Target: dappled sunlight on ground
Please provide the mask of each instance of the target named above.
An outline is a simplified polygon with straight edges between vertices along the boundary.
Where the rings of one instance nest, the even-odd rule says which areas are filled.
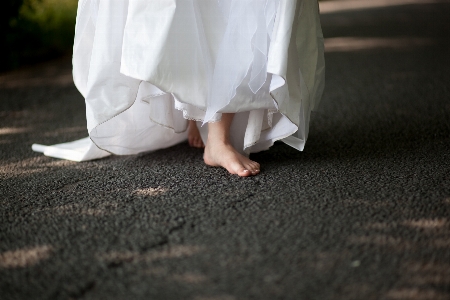
[[[144,188],[135,190],[132,194],[143,197],[148,196],[156,196],[161,195],[169,191],[167,190],[169,189],[162,187],[158,187],[154,188]]]
[[[53,130],[44,132],[43,135],[43,136],[48,137],[59,136],[68,133],[85,133],[87,136],[87,130],[86,126],[76,126],[74,127],[68,127],[60,128],[56,128]]]
[[[394,237],[389,235],[383,234],[375,234],[373,235],[367,235],[361,236],[353,235],[349,236],[347,240],[352,244],[362,245],[375,246],[381,246],[392,247],[393,250],[398,251],[405,251],[406,249],[410,249],[415,245],[398,237]]]
[[[380,8],[392,6],[406,5],[411,4],[426,4],[439,3],[443,3],[447,0],[372,0],[368,1],[354,0],[334,0],[332,1],[325,1],[319,2],[320,8],[320,13],[325,14],[338,12],[345,11],[360,10],[365,9]]]
[[[449,225],[449,223],[447,219],[421,219],[419,220],[412,220],[404,221],[403,223],[404,225],[419,229],[439,229],[447,225]]]
[[[0,136],[3,135],[8,135],[15,134],[26,133],[32,130],[32,128],[30,127],[2,127],[4,128],[0,128]]]
[[[48,259],[53,249],[52,247],[47,245],[42,246],[30,247],[14,250],[4,252],[0,254],[0,268],[21,268],[33,266],[41,261]]]
[[[389,291],[386,295],[388,299],[415,299],[419,300],[432,299],[449,299],[449,294],[443,291],[435,288],[437,286],[450,286],[450,263],[444,264],[431,261],[427,262],[408,261],[401,264],[399,272],[400,277],[394,288]]]
[[[372,50],[386,48],[384,49],[399,50],[411,50],[411,47],[415,47],[428,46],[433,45],[433,39],[427,38],[402,37],[388,38],[353,37],[352,37],[337,37],[333,38],[325,38],[325,52],[347,52],[367,50]]]
[[[105,253],[98,254],[97,257],[101,260],[106,262],[119,263],[140,263],[144,262],[149,263],[155,261],[167,259],[173,259],[189,257],[203,252],[202,248],[197,246],[181,245],[175,245],[164,249],[151,251],[146,252],[142,253],[134,251],[113,251]]]
[[[35,108],[23,109],[20,110],[16,109],[8,109],[4,111],[0,111],[0,118],[7,118],[15,123],[21,124],[25,122],[27,123],[27,128],[29,125],[29,121],[31,118],[35,121],[49,121],[55,118],[55,113],[48,109],[40,109],[36,107]],[[23,126],[18,127],[22,128]],[[11,128],[10,126],[7,127]],[[33,129],[36,130],[36,128]],[[16,132],[19,133],[21,132]]]
[[[406,262],[402,263],[401,270],[401,274],[408,275],[413,275],[410,277],[402,278],[402,280],[407,282],[412,283],[419,285],[432,284],[443,284],[450,285],[450,263],[445,264],[433,262],[417,262],[413,261],[411,262]]]
[[[390,51],[402,51],[409,52],[440,45],[447,43],[445,28],[440,35],[430,35],[426,26],[422,26],[420,30],[415,30],[414,34],[405,34],[403,30],[399,30],[399,28],[416,26],[417,23],[424,23],[425,21],[415,19],[413,11],[422,7],[428,8],[424,10],[424,16],[430,15],[430,7],[434,4],[447,2],[443,0],[372,0],[368,1],[358,0],[336,0],[332,1],[321,1],[320,5],[324,30],[325,51],[328,53],[344,52],[356,52],[381,50]],[[380,31],[372,31],[377,26],[381,26],[385,26],[385,31],[381,33]],[[392,7],[390,15],[383,13],[383,8]],[[441,19],[437,20],[438,24],[445,25]],[[409,8],[407,9],[402,9],[403,6]],[[397,30],[389,30],[394,27]]]
[[[24,176],[29,175],[34,173],[45,172],[50,168],[64,168],[78,164],[75,162],[50,158],[42,155],[42,156],[23,159],[19,162],[17,162],[2,164],[0,162],[0,174],[7,175],[9,177]]]

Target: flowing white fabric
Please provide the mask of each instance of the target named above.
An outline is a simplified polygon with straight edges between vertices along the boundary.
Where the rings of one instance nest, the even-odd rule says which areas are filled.
[[[84,138],[72,142],[59,144],[48,146],[37,144],[32,144],[32,150],[36,152],[40,152],[47,156],[63,159],[74,161],[78,162],[91,160],[98,159],[109,156],[111,154],[108,152],[100,149],[96,146],[92,142],[89,138]]]
[[[201,124],[220,120],[222,113],[236,113],[231,128],[233,145],[239,151],[245,154],[268,149],[278,139],[299,150],[303,150],[308,133],[309,116],[322,94],[324,83],[323,38],[319,21],[317,0],[83,0],[79,0],[73,59],[74,82],[86,101],[87,126],[91,141],[100,149],[119,155],[135,154],[169,147],[186,139],[187,120],[197,120],[204,141],[208,127]],[[97,158],[90,155],[85,160]]]

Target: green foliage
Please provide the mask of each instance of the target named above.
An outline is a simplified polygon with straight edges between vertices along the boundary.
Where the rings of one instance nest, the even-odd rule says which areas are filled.
[[[75,23],[77,4],[77,0],[10,0],[10,10],[3,20],[7,20],[1,29],[0,34],[6,46],[1,51],[6,52],[1,54],[2,60],[0,66],[0,70],[5,70],[17,67],[21,65],[39,61],[70,52],[73,42]]]
[[[58,48],[62,50],[66,49],[72,45],[74,32],[77,5],[77,1],[71,0],[26,0],[25,5],[22,6],[20,12],[20,16],[24,19],[37,26],[42,34],[43,41],[46,45]]]

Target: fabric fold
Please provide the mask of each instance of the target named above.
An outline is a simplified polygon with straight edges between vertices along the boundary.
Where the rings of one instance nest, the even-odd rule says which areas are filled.
[[[308,135],[310,111],[316,107],[323,91],[324,74],[323,41],[316,0],[162,0],[155,1],[138,0],[79,0],[73,60],[74,82],[86,101],[87,126],[91,141],[100,149],[119,155],[134,154],[169,147],[186,139],[187,120],[199,120],[199,125],[220,120],[222,113],[236,113],[233,123],[234,145],[239,152],[246,154],[266,150],[278,139],[302,151]],[[206,125],[200,130],[206,138]]]

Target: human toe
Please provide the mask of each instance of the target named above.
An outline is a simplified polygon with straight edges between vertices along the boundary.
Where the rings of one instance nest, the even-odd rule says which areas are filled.
[[[256,174],[260,172],[260,168],[259,164],[255,162],[252,162],[247,165],[247,169],[251,171],[253,173],[251,174]]]
[[[260,164],[256,162],[252,162],[252,169],[255,170],[259,171],[260,169]]]
[[[242,177],[244,177],[251,176],[252,174],[251,170],[244,164],[238,161],[236,161],[231,163],[225,168],[232,174],[236,174]]]
[[[241,177],[248,177],[253,175],[253,174],[250,170],[244,169],[242,169],[238,171],[237,174],[238,175]]]
[[[251,166],[247,165],[244,170],[248,172],[247,173],[251,174],[247,176],[256,175],[259,173],[259,172],[260,171],[255,169]]]

